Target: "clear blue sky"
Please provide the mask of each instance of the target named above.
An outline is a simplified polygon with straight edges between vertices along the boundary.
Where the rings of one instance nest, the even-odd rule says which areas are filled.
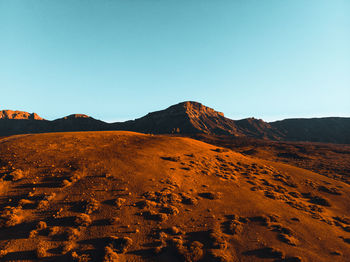
[[[54,119],[72,113],[84,113],[106,121],[133,119],[182,101],[191,100],[198,101],[217,110],[234,119],[238,119],[252,116],[268,120],[296,117],[329,116],[350,116],[350,0],[344,0],[97,0],[0,0],[0,109],[13,109],[35,112],[47,119]]]

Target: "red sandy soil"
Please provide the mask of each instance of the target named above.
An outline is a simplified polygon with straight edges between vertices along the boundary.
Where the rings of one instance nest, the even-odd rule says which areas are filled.
[[[220,136],[199,134],[197,135],[192,135],[191,137],[204,142],[219,146],[225,147],[241,153],[245,155],[278,162],[282,162],[306,169],[337,180],[350,184],[350,144],[344,144],[321,143],[309,142],[287,142],[262,140],[251,138],[236,138],[225,136]]]
[[[183,261],[350,261],[350,186],[344,182],[284,163],[253,157],[188,138],[146,135],[132,132],[98,132],[57,133],[11,136],[0,140],[0,251],[1,261]]]

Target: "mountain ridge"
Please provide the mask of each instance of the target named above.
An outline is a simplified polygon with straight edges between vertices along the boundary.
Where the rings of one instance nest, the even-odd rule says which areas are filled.
[[[35,113],[29,113],[21,111],[4,110],[0,111],[0,135],[8,135],[30,133],[61,132],[72,131],[91,131],[118,130],[133,131],[142,133],[163,134],[179,134],[183,135],[196,134],[220,135],[238,137],[249,137],[279,141],[299,141],[322,142],[346,144],[350,144],[350,134],[347,133],[350,128],[350,118],[340,117],[310,118],[293,118],[270,122],[252,117],[239,120],[235,120],[225,117],[224,113],[217,111],[198,102],[192,101],[186,101],[171,106],[165,109],[149,113],[142,117],[132,120],[121,122],[108,123],[83,114],[72,114],[52,121],[43,119]]]
[[[46,120],[42,118],[37,114],[35,113],[29,113],[24,111],[12,110],[1,110],[0,113],[0,119],[17,119],[26,120],[24,119],[31,120]]]

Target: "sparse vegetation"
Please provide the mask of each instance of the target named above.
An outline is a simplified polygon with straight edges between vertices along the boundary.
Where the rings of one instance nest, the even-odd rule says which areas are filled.
[[[60,228],[58,226],[54,226],[54,227],[49,228],[49,233],[48,235],[52,237],[57,235],[60,231]]]
[[[19,224],[23,222],[24,218],[23,212],[21,207],[8,207],[10,206],[6,207],[0,216],[1,222],[1,224],[7,227],[11,227]]]
[[[40,210],[43,210],[48,208],[50,204],[48,200],[41,200],[38,204],[37,208]]]
[[[120,208],[126,201],[126,199],[124,198],[117,198],[115,202],[116,206],[116,207]]]
[[[35,229],[41,231],[39,230],[44,230],[48,227],[47,226],[46,222],[42,221],[39,221],[36,227],[37,228]]]
[[[116,262],[120,261],[119,259],[119,255],[115,252],[114,251],[110,246],[106,246],[104,252],[105,250],[105,254],[103,260],[105,262]]]
[[[2,258],[6,256],[9,252],[7,249],[0,249],[0,258]]]
[[[61,254],[66,254],[71,251],[76,247],[76,243],[73,241],[65,241],[61,246]]]
[[[100,203],[96,199],[92,198],[88,200],[83,202],[84,209],[84,213],[88,214],[92,214],[94,212],[98,211],[100,207]]]
[[[225,239],[223,234],[222,233],[219,228],[216,227],[208,231],[209,235],[209,240],[213,249],[226,249],[227,247],[227,243]]]
[[[86,176],[86,172],[85,169],[81,171],[78,171],[74,172],[74,174],[68,179],[63,180],[62,182],[64,187],[68,187],[73,185],[75,183],[81,179],[85,176]]]
[[[37,237],[39,233],[38,230],[31,230],[29,234],[29,238],[36,238]]]
[[[119,237],[111,236],[110,238],[109,236],[110,242],[110,246],[118,251],[118,253],[124,253],[130,248],[133,243],[133,241],[131,238],[127,237]]]
[[[36,250],[36,254],[37,258],[41,259],[46,257],[47,255],[47,243],[45,242],[39,242],[39,244],[37,246]]]
[[[82,254],[78,255],[77,252],[73,251],[71,254],[72,261],[77,262],[86,262],[91,261],[91,259],[89,255],[87,254]]]
[[[146,218],[147,219],[159,221],[164,221],[168,219],[168,218],[167,214],[163,213],[161,213],[154,211],[150,210],[152,211],[149,211],[141,212],[142,216]]]
[[[11,179],[9,180],[16,181],[21,180],[23,178],[28,175],[29,172],[28,171],[24,171],[20,169],[17,169],[13,171],[7,176]]]
[[[19,206],[23,207],[31,205],[34,205],[35,201],[26,199],[21,199],[19,202]]]
[[[64,232],[64,236],[65,240],[69,241],[76,240],[78,239],[80,235],[80,231],[78,229],[74,228],[67,228]]]
[[[109,219],[109,223],[112,225],[116,225],[120,223],[120,218],[118,217],[113,217]]]
[[[208,255],[209,261],[216,262],[228,262],[235,261],[230,253],[224,250],[216,249],[209,249],[208,251]]]
[[[92,222],[91,217],[87,214],[82,213],[82,214],[77,215],[75,220],[75,224],[78,226],[88,227]]]
[[[350,213],[343,209],[349,201],[350,190],[345,183],[289,165],[253,158],[230,150],[224,153],[214,152],[215,147],[187,138],[140,135],[133,132],[100,132],[41,134],[13,138],[0,146],[0,183],[5,184],[0,192],[0,236],[0,260],[55,260],[83,262],[88,261],[192,261],[219,261],[223,262],[244,260],[251,261],[260,260],[287,261],[316,260],[320,257],[330,261],[335,258],[343,260],[350,256],[349,245]],[[31,170],[29,174],[13,182],[9,174],[16,169]],[[65,178],[71,186],[62,189],[62,182]],[[162,155],[175,157],[175,161],[162,159]],[[273,198],[264,197],[265,192],[272,192]],[[190,171],[184,171],[182,167],[190,167]],[[305,259],[298,256],[305,252]],[[106,178],[107,171],[113,175]],[[81,174],[84,169],[90,173]],[[276,159],[272,151],[271,158]],[[260,152],[258,146],[254,151]],[[249,190],[253,185],[255,191]]]

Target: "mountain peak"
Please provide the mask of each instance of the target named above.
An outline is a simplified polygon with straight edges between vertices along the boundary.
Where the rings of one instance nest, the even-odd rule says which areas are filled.
[[[207,115],[213,117],[224,117],[224,114],[202,104],[198,102],[192,101],[186,101],[172,106],[165,110],[173,109],[177,109],[184,108],[186,113],[189,117],[197,118],[202,115]]]
[[[198,102],[190,101],[186,101],[171,106],[163,110],[152,112],[143,117],[122,124],[122,128],[125,130],[129,130],[147,133],[175,133],[190,134],[201,133],[210,134],[214,133],[230,135],[236,134],[236,131],[233,120],[224,117],[224,114],[206,106]]]
[[[69,119],[84,119],[91,118],[90,116],[83,114],[73,114],[69,115],[62,118],[66,120]]]
[[[5,110],[1,110],[0,113],[0,119],[4,119],[21,120],[45,120],[35,113],[30,113],[23,111]]]

